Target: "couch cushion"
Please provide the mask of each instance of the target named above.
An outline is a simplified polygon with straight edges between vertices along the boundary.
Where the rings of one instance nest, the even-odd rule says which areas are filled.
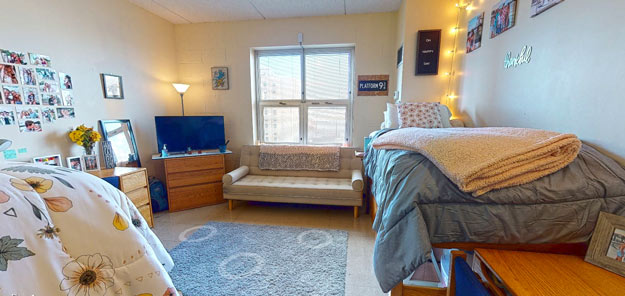
[[[330,197],[340,199],[362,199],[362,192],[354,191],[352,187],[352,180],[345,178],[325,178],[303,177],[276,176],[254,175],[248,175],[228,186],[224,186],[224,193],[235,194],[274,195],[290,196],[294,197],[313,197],[326,198]]]

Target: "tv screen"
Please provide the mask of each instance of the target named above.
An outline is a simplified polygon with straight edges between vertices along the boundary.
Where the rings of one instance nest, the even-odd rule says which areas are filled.
[[[184,152],[189,147],[193,150],[201,150],[218,149],[218,145],[225,144],[224,116],[155,116],[158,152],[162,150],[165,143],[169,152]]]

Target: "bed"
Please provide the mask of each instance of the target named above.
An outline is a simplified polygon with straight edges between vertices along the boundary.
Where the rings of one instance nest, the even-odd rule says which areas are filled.
[[[379,150],[369,147],[364,160],[366,176],[371,179],[370,192],[374,199],[375,218],[373,228],[378,233],[373,256],[375,274],[383,291],[388,292],[410,275],[421,265],[429,261],[432,247],[466,243],[550,246],[584,244],[589,240],[600,211],[625,216],[625,170],[617,163],[587,145],[583,145],[577,157],[571,164],[557,172],[527,184],[492,191],[477,197],[461,191],[429,160],[419,153],[405,150]],[[389,131],[385,129],[373,134],[374,139]]]
[[[178,295],[167,272],[173,268],[173,260],[132,203],[124,194],[101,179],[82,172],[60,167],[20,163],[0,163],[0,270],[0,295]]]

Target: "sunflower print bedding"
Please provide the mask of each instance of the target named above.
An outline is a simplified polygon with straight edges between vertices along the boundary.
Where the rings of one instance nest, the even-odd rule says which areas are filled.
[[[99,178],[82,172],[60,167],[18,163],[0,164],[0,295],[60,295],[77,296],[132,295],[157,296],[178,295],[167,272],[173,268],[173,261],[133,204],[123,193]]]

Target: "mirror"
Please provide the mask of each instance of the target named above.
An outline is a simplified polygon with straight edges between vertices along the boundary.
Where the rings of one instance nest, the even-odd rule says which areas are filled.
[[[130,120],[126,119],[120,120],[100,120],[100,127],[102,131],[103,140],[111,142],[111,147],[113,152],[116,166],[121,167],[141,167],[139,155],[135,139]]]

